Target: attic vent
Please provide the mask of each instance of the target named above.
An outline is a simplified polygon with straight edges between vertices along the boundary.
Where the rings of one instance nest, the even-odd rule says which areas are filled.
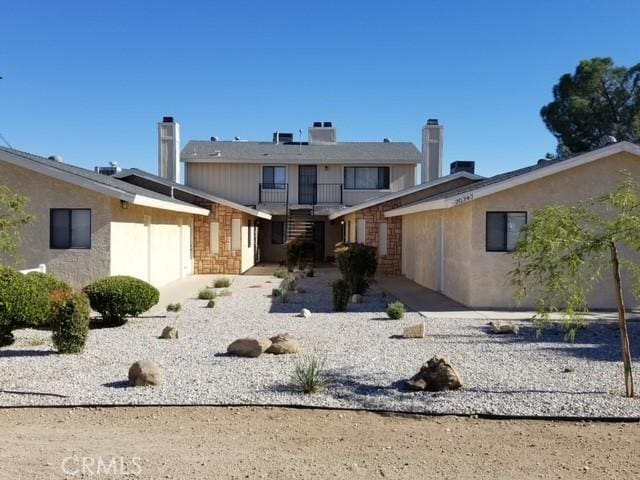
[[[48,157],[48,160],[54,161],[58,163],[63,163],[63,157],[59,155],[52,155]]]

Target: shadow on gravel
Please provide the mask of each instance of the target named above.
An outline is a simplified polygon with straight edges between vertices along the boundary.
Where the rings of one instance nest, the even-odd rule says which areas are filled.
[[[553,327],[543,330],[541,336],[537,336],[537,328],[533,325],[522,325],[517,335],[485,335],[496,339],[497,343],[504,343],[521,344],[525,343],[538,344],[547,344],[538,348],[542,350],[551,351],[566,356],[606,362],[621,361],[622,356],[619,332],[616,325],[593,322],[588,324],[586,328],[579,330],[574,341],[565,339],[565,330],[561,327]],[[640,324],[631,321],[628,325],[631,352],[634,360],[640,359]]]
[[[14,349],[10,350],[6,350],[0,349],[0,358],[25,357],[39,357],[53,355],[57,354],[57,352],[50,350],[16,350]]]
[[[109,388],[120,389],[129,388],[131,387],[128,381],[124,380],[120,380],[122,381],[117,381],[105,383],[102,386]]]
[[[44,396],[62,398],[66,398],[69,396],[60,394],[43,392],[31,391],[4,390],[0,389],[0,393],[21,395]]]

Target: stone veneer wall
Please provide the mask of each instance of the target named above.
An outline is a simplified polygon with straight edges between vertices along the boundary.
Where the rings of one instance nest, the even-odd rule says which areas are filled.
[[[211,213],[208,217],[202,216],[194,216],[194,270],[196,274],[242,274],[242,250],[231,250],[232,224],[232,219],[237,218],[244,219],[245,214],[228,206],[202,202],[200,206],[210,209]],[[219,222],[219,251],[217,255],[211,255],[210,248],[210,222]]]
[[[385,275],[401,275],[402,243],[402,217],[384,218],[384,212],[396,208],[400,207],[400,201],[396,199],[370,207],[361,210],[356,212],[356,219],[365,219],[365,244],[373,247],[378,248],[378,241],[379,223],[387,223],[387,255],[382,256],[378,256],[378,266],[377,273]]]

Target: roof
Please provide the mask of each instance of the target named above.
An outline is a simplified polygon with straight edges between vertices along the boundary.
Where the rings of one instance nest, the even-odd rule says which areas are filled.
[[[116,178],[121,179],[126,182],[128,177],[138,177],[153,183],[165,186],[169,188],[171,192],[178,191],[197,197],[230,207],[257,217],[269,220],[273,217],[269,213],[252,208],[208,193],[182,184],[180,184],[136,168],[127,169],[115,175]]]
[[[385,217],[391,217],[431,210],[450,208],[505,190],[595,161],[623,152],[630,153],[640,157],[640,145],[624,141],[606,146],[592,151],[564,159],[546,161],[541,163],[493,176],[469,185],[457,188],[415,203],[385,212]]]
[[[338,142],[334,144],[295,143],[287,144],[283,143],[236,141],[189,141],[181,153],[181,160],[185,162],[225,163],[233,162],[254,163],[315,164],[319,163],[332,164],[356,163],[361,164],[395,163],[402,164],[416,164],[421,162],[421,156],[415,145],[409,142]]]
[[[329,217],[330,221],[355,212],[367,208],[395,199],[431,188],[461,178],[466,178],[472,180],[481,180],[485,178],[468,172],[459,172],[454,174],[444,176],[422,184],[417,185],[395,192],[389,193],[355,205],[351,207],[332,213]]]
[[[0,160],[54,178],[115,198],[126,201],[132,204],[172,211],[202,215],[210,215],[208,210],[132,184],[125,182],[114,177],[96,173],[90,170],[56,161],[11,148],[0,147]]]

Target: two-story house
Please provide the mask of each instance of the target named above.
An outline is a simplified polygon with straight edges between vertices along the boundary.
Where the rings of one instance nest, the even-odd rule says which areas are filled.
[[[421,154],[413,144],[408,142],[393,142],[386,138],[376,142],[339,142],[336,127],[330,122],[315,122],[308,130],[308,141],[296,141],[291,133],[275,132],[271,141],[246,141],[242,140],[222,141],[214,137],[207,141],[189,141],[181,152],[180,157],[184,171],[184,184],[188,186],[270,214],[271,220],[260,219],[257,224],[257,240],[254,244],[257,259],[274,262],[285,260],[285,241],[297,238],[313,240],[316,261],[332,256],[334,245],[348,236],[349,226],[344,220],[331,220],[331,216],[347,208],[378,197],[403,190],[415,185]],[[164,152],[172,152],[170,145]]]

